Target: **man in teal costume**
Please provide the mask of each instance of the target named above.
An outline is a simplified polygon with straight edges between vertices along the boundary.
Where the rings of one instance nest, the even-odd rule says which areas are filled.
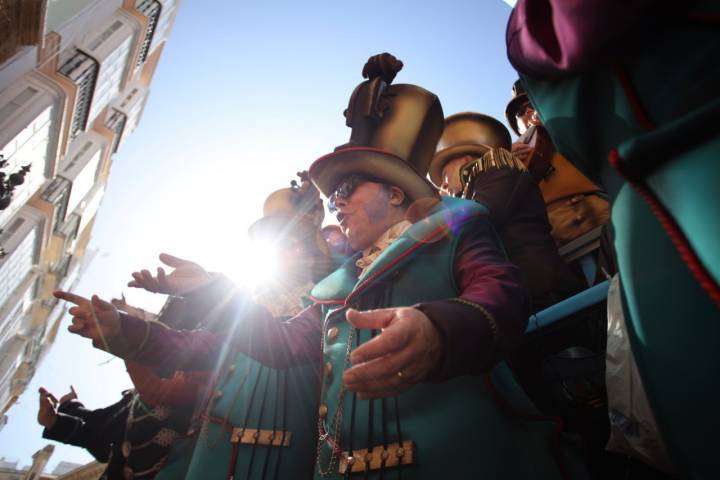
[[[487,218],[487,210],[477,203],[456,199],[440,200],[434,188],[425,177],[443,126],[443,111],[436,96],[418,86],[390,84],[403,64],[387,53],[371,58],[363,72],[367,79],[354,90],[345,119],[352,128],[351,142],[313,163],[309,178],[328,197],[352,248],[360,252],[312,289],[313,305],[285,323],[271,322],[267,311],[238,297],[227,307],[236,312],[242,336],[237,334],[233,345],[271,367],[312,362],[323,367],[314,478],[401,478],[421,480],[443,478],[587,478],[583,467],[568,449],[554,422],[539,416],[501,360],[518,343],[526,325],[527,299],[516,268],[505,259]],[[176,332],[128,317],[104,313],[92,324],[88,302],[78,301],[71,330],[95,340],[104,334],[113,353],[123,355],[136,344],[135,360],[151,364],[170,358],[179,365],[208,358],[218,339],[201,332]],[[206,278],[204,288],[212,288],[212,279]]]
[[[507,31],[508,55],[560,152],[606,188],[612,199],[612,217],[624,307],[632,348],[653,413],[676,468],[687,478],[715,478],[718,470],[717,437],[720,420],[720,236],[720,221],[714,204],[720,196],[720,138],[718,134],[720,69],[716,60],[720,57],[719,3],[706,0],[681,4],[647,1],[607,2],[601,1],[565,2],[553,0],[521,0],[513,12]]]

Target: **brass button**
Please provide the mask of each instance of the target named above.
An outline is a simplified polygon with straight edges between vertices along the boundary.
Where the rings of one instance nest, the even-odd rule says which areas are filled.
[[[233,373],[236,369],[236,365],[234,364],[232,364],[228,367],[227,372],[229,374]]]
[[[333,368],[333,364],[329,361],[325,363],[324,368],[324,374],[329,377],[330,376],[332,375]]]
[[[216,390],[214,393],[213,398],[214,400],[218,400],[219,399],[223,396],[223,392],[220,390]]]
[[[355,460],[354,456],[348,456],[347,459],[347,464],[348,466],[352,466],[355,462]]]
[[[319,407],[319,412],[318,410],[319,416],[322,420],[323,419],[327,417],[328,413],[328,409],[327,405],[323,404],[322,403]]]
[[[327,332],[327,337],[329,341],[333,341],[338,337],[339,331],[337,327],[331,327]]]
[[[400,459],[401,458],[403,458],[405,453],[403,448],[401,447],[397,449],[396,453],[396,457]]]
[[[130,442],[126,440],[122,442],[121,447],[121,451],[124,457],[128,458],[131,452],[132,448],[131,442]]]

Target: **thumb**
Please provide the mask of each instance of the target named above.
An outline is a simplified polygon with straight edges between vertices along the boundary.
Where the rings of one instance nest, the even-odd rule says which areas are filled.
[[[381,329],[387,327],[395,316],[395,309],[384,309],[370,310],[362,312],[354,309],[349,309],[346,314],[347,321],[356,328],[363,329]]]
[[[77,394],[73,386],[71,384],[70,386],[71,394],[75,397],[73,398],[77,398]]]
[[[194,263],[187,260],[165,253],[161,253],[159,256],[160,261],[165,264],[174,268],[177,268],[183,265]]]
[[[114,310],[115,308],[112,304],[105,301],[101,299],[96,295],[93,295],[91,301],[92,305],[100,310],[106,311],[109,310]]]

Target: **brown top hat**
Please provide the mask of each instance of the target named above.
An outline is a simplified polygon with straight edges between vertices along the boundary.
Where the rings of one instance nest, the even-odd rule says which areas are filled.
[[[516,114],[518,113],[522,105],[530,101],[519,79],[513,84],[512,93],[512,98],[506,107],[505,114],[508,123],[514,132],[519,136],[520,134],[517,122]]]
[[[425,178],[438,140],[443,130],[443,114],[440,102],[436,95],[418,86],[406,84],[390,85],[403,64],[392,55],[384,53],[370,58],[363,69],[363,77],[368,79],[357,86],[351,96],[348,108],[344,113],[347,125],[352,128],[350,142],[337,147],[335,151],[316,160],[309,169],[310,179],[324,195],[329,196],[346,176],[353,174],[365,175],[385,183],[401,188],[411,201],[427,198],[438,198],[438,193],[430,182]]]
[[[442,170],[449,161],[459,156],[468,155],[480,157],[492,148],[504,148],[510,151],[511,145],[511,138],[508,130],[500,121],[488,115],[472,112],[465,112],[455,114],[445,119],[445,128],[438,144],[436,153],[432,161],[429,172],[432,182],[439,186],[442,182]]]
[[[294,179],[291,183],[291,187],[278,190],[270,194],[265,201],[263,207],[263,216],[249,227],[249,235],[254,238],[263,235],[275,236],[282,234],[298,237],[306,237],[318,233],[324,217],[324,209],[318,190],[309,182],[307,172],[299,172],[298,176],[302,179],[300,186]]]

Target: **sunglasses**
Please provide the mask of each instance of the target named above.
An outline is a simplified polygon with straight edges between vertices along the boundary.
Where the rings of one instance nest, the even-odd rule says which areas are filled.
[[[372,180],[360,175],[350,175],[342,180],[338,185],[333,193],[328,197],[328,209],[330,213],[335,213],[338,209],[336,205],[337,198],[344,199],[348,199],[354,193],[358,186]]]

